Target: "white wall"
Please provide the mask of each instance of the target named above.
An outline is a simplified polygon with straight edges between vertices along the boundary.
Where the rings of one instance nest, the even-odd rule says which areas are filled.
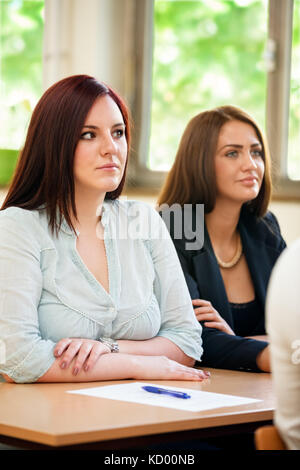
[[[270,210],[275,214],[278,219],[281,229],[282,234],[288,245],[293,241],[298,238],[300,238],[300,203],[296,202],[281,202],[273,201],[270,206]]]
[[[108,84],[122,95],[127,95],[129,85],[127,81],[131,67],[133,44],[133,34],[132,21],[134,4],[133,0],[45,0],[44,58],[43,62],[44,74],[44,90],[55,82],[64,77],[75,74],[89,74]]]

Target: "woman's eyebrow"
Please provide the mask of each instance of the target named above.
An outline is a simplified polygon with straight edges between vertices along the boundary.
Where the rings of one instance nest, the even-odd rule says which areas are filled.
[[[99,127],[91,124],[85,124],[87,125],[83,125],[83,129],[84,128],[99,129]],[[117,123],[112,126],[112,128],[119,127],[121,126],[125,127],[125,124],[122,122],[118,123]]]
[[[239,144],[227,144],[223,146],[218,150],[222,150],[224,148],[228,147],[243,148],[243,145]],[[251,144],[250,148],[255,147],[261,147],[261,143],[260,142],[256,142],[256,143]]]
[[[119,127],[121,126],[125,128],[125,123],[123,122],[119,122],[121,123],[117,123],[112,126],[112,128]]]

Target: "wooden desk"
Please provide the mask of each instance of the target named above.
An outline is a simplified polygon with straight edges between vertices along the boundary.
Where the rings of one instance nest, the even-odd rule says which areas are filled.
[[[51,446],[68,446],[96,442],[105,449],[112,448],[118,443],[118,449],[132,446],[132,443],[144,445],[150,437],[155,443],[155,438],[161,443],[164,436],[171,440],[194,431],[194,437],[201,438],[227,432],[240,432],[245,429],[253,429],[273,419],[274,401],[270,374],[210,369],[211,378],[202,383],[169,381],[150,381],[164,386],[168,385],[256,398],[262,400],[254,404],[223,408],[202,412],[189,412],[178,410],[66,393],[67,390],[109,385],[124,382],[101,382],[69,384],[18,384],[0,383],[0,436],[0,441],[5,442],[5,436]]]

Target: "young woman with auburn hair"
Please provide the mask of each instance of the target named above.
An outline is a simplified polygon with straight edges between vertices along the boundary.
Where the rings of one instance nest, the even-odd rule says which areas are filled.
[[[24,146],[21,152],[14,176],[3,204],[2,209],[14,206],[30,210],[35,210],[45,203],[51,228],[56,230],[63,215],[67,223],[72,227],[71,210],[76,215],[73,169],[74,154],[82,129],[83,122],[94,102],[97,97],[108,96],[116,103],[120,110],[124,123],[125,135],[128,147],[130,146],[130,129],[128,109],[122,99],[107,85],[99,83],[91,77],[83,76],[72,76],[62,80],[46,90],[33,111]],[[127,163],[126,159],[122,178],[116,190],[105,193],[105,199],[117,199],[123,190],[126,174]]]
[[[118,200],[124,185],[130,137],[130,126],[127,108],[121,98],[108,86],[87,75],[76,75],[61,80],[47,90],[34,110],[25,143],[9,190],[0,212],[0,341],[5,347],[6,361],[0,365],[0,372],[5,380],[13,382],[81,382],[133,378],[137,379],[202,380],[209,374],[192,367],[201,356],[201,327],[194,316],[192,304],[174,247],[168,232],[156,211],[149,206],[139,202]],[[142,235],[136,230],[131,237],[126,229],[135,224],[138,216]]]
[[[196,317],[203,327],[203,348],[202,365],[212,367],[234,369],[270,371],[269,349],[268,342],[258,336],[265,335],[265,300],[268,281],[275,262],[286,245],[281,235],[278,223],[274,215],[267,211],[271,193],[270,157],[267,145],[257,124],[245,111],[233,106],[222,106],[202,113],[191,119],[182,136],[173,166],[168,175],[158,200],[159,211],[164,218],[163,204],[170,206],[177,203],[182,207],[181,214],[182,224],[191,222],[184,219],[184,205],[192,205],[195,220],[197,204],[204,204],[204,221],[196,220],[196,230],[204,230],[204,245],[198,249],[188,248],[188,238],[176,236],[174,219],[168,224],[186,279],[193,302]]]

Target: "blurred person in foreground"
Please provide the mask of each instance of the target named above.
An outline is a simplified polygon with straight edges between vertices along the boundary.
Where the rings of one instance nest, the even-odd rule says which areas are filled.
[[[300,238],[282,253],[276,264],[272,273],[267,295],[266,308],[267,331],[269,335],[271,352],[272,377],[276,399],[274,420],[280,434],[288,449],[295,450],[300,450],[300,327],[300,291],[299,287],[300,273]]]

